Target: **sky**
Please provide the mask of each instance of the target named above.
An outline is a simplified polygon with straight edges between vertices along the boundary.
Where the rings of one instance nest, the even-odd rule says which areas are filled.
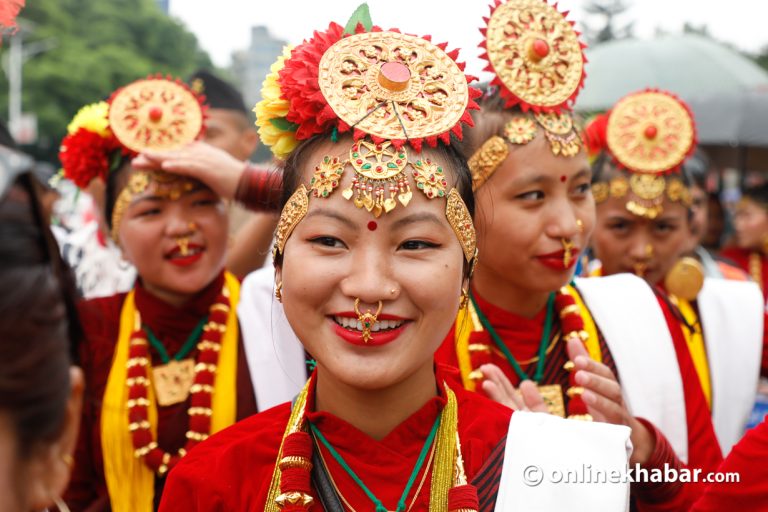
[[[330,20],[344,24],[361,0],[170,0],[170,14],[185,23],[219,67],[229,67],[231,52],[249,47],[251,25],[264,25],[276,37],[295,44],[310,36],[313,30],[325,28]],[[756,52],[768,45],[768,33],[765,22],[768,12],[767,0],[731,0],[727,2],[710,0],[628,0],[633,6],[617,20],[617,26],[635,20],[635,37],[652,38],[657,29],[675,33],[680,32],[684,23],[707,26],[714,37],[732,43],[739,49]],[[461,58],[468,63],[467,72],[483,78],[482,65],[477,47],[482,38],[477,28],[483,24],[482,17],[488,14],[490,0],[368,0],[373,22],[384,28],[396,27],[405,32],[421,35],[431,34],[436,42],[449,41],[451,47],[462,48]],[[559,10],[570,10],[569,19],[578,23],[598,20],[588,17],[582,7],[586,0],[560,0]]]

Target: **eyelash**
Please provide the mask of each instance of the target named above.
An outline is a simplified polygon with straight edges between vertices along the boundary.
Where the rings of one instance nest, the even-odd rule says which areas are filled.
[[[413,250],[432,249],[440,247],[440,245],[438,244],[421,240],[407,240],[400,245],[400,248],[411,251]],[[413,247],[411,248],[405,247],[409,244],[417,244],[421,247]]]
[[[320,236],[308,240],[312,243],[328,248],[340,248],[335,244],[339,243],[342,247],[346,247],[342,241],[337,238],[330,236]]]
[[[544,193],[540,191],[530,191],[516,196],[516,198],[525,201],[539,201],[544,199]]]

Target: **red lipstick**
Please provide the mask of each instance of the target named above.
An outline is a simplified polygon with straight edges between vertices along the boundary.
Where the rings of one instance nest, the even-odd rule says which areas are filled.
[[[377,321],[387,320],[402,321],[405,323],[396,328],[379,331],[371,332],[371,338],[366,342],[363,338],[362,331],[360,331],[346,328],[340,325],[334,320],[334,316],[357,319],[359,315],[349,312],[343,312],[332,315],[328,319],[335,334],[345,341],[356,346],[366,347],[381,346],[395,341],[404,331],[408,327],[410,323],[407,319],[394,315],[381,314],[377,317]]]
[[[580,248],[575,247],[570,250],[570,259],[567,266],[565,264],[565,256],[566,252],[562,249],[554,252],[540,255],[535,256],[543,265],[556,270],[567,270],[574,267],[578,259],[580,252]]]
[[[204,246],[197,244],[189,244],[186,249],[189,251],[193,252],[193,254],[182,255],[182,251],[179,245],[175,246],[172,250],[166,253],[165,257],[168,262],[179,267],[185,267],[193,265],[201,259],[204,253]]]

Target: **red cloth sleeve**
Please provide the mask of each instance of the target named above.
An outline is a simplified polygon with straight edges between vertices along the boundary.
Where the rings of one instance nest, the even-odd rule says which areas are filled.
[[[279,211],[282,194],[282,174],[276,171],[260,168],[248,163],[240,178],[235,195],[235,199],[243,205],[247,209],[255,211]]]
[[[690,511],[697,512],[719,512],[728,510],[749,511],[763,511],[768,510],[768,417],[761,424],[749,431],[735,446],[719,468],[719,472],[723,473],[736,472],[739,476],[739,483],[712,483],[706,489],[702,497],[696,502]]]

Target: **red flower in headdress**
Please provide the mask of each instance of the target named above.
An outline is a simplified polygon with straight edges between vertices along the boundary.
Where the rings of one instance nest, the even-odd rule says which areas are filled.
[[[80,128],[73,134],[67,135],[62,142],[59,155],[65,177],[73,182],[80,188],[86,188],[94,178],[105,180],[111,164],[111,160],[116,151],[121,151],[123,148],[114,136],[105,137],[84,128]]]
[[[348,35],[340,25],[332,22],[325,32],[316,31],[311,39],[294,48],[279,73],[280,96],[289,102],[290,107],[284,119],[296,125],[296,140],[305,140],[317,134],[326,133],[335,129],[341,134],[349,131],[353,128],[336,114],[321,90],[319,82],[319,69],[321,60],[328,49]],[[448,145],[451,132],[458,138],[462,138],[462,123],[473,125],[469,110],[480,109],[475,100],[483,94],[474,87],[468,87],[468,104],[459,121],[448,132],[424,138],[429,145],[434,147],[439,139]],[[353,134],[355,141],[369,135],[375,142],[381,142],[383,139],[356,128]],[[415,138],[408,141],[415,149],[420,150],[423,138]],[[446,53],[455,63],[458,56],[458,49]],[[400,147],[406,140],[391,140],[395,146]],[[355,33],[364,33],[366,28],[358,24]],[[373,26],[370,32],[383,32],[380,27]],[[435,45],[446,52],[447,43]],[[463,71],[466,64],[457,62],[456,65]],[[468,83],[474,81],[476,77],[466,76]],[[426,35],[423,39],[430,41],[430,37]],[[390,32],[400,32],[394,29]]]

